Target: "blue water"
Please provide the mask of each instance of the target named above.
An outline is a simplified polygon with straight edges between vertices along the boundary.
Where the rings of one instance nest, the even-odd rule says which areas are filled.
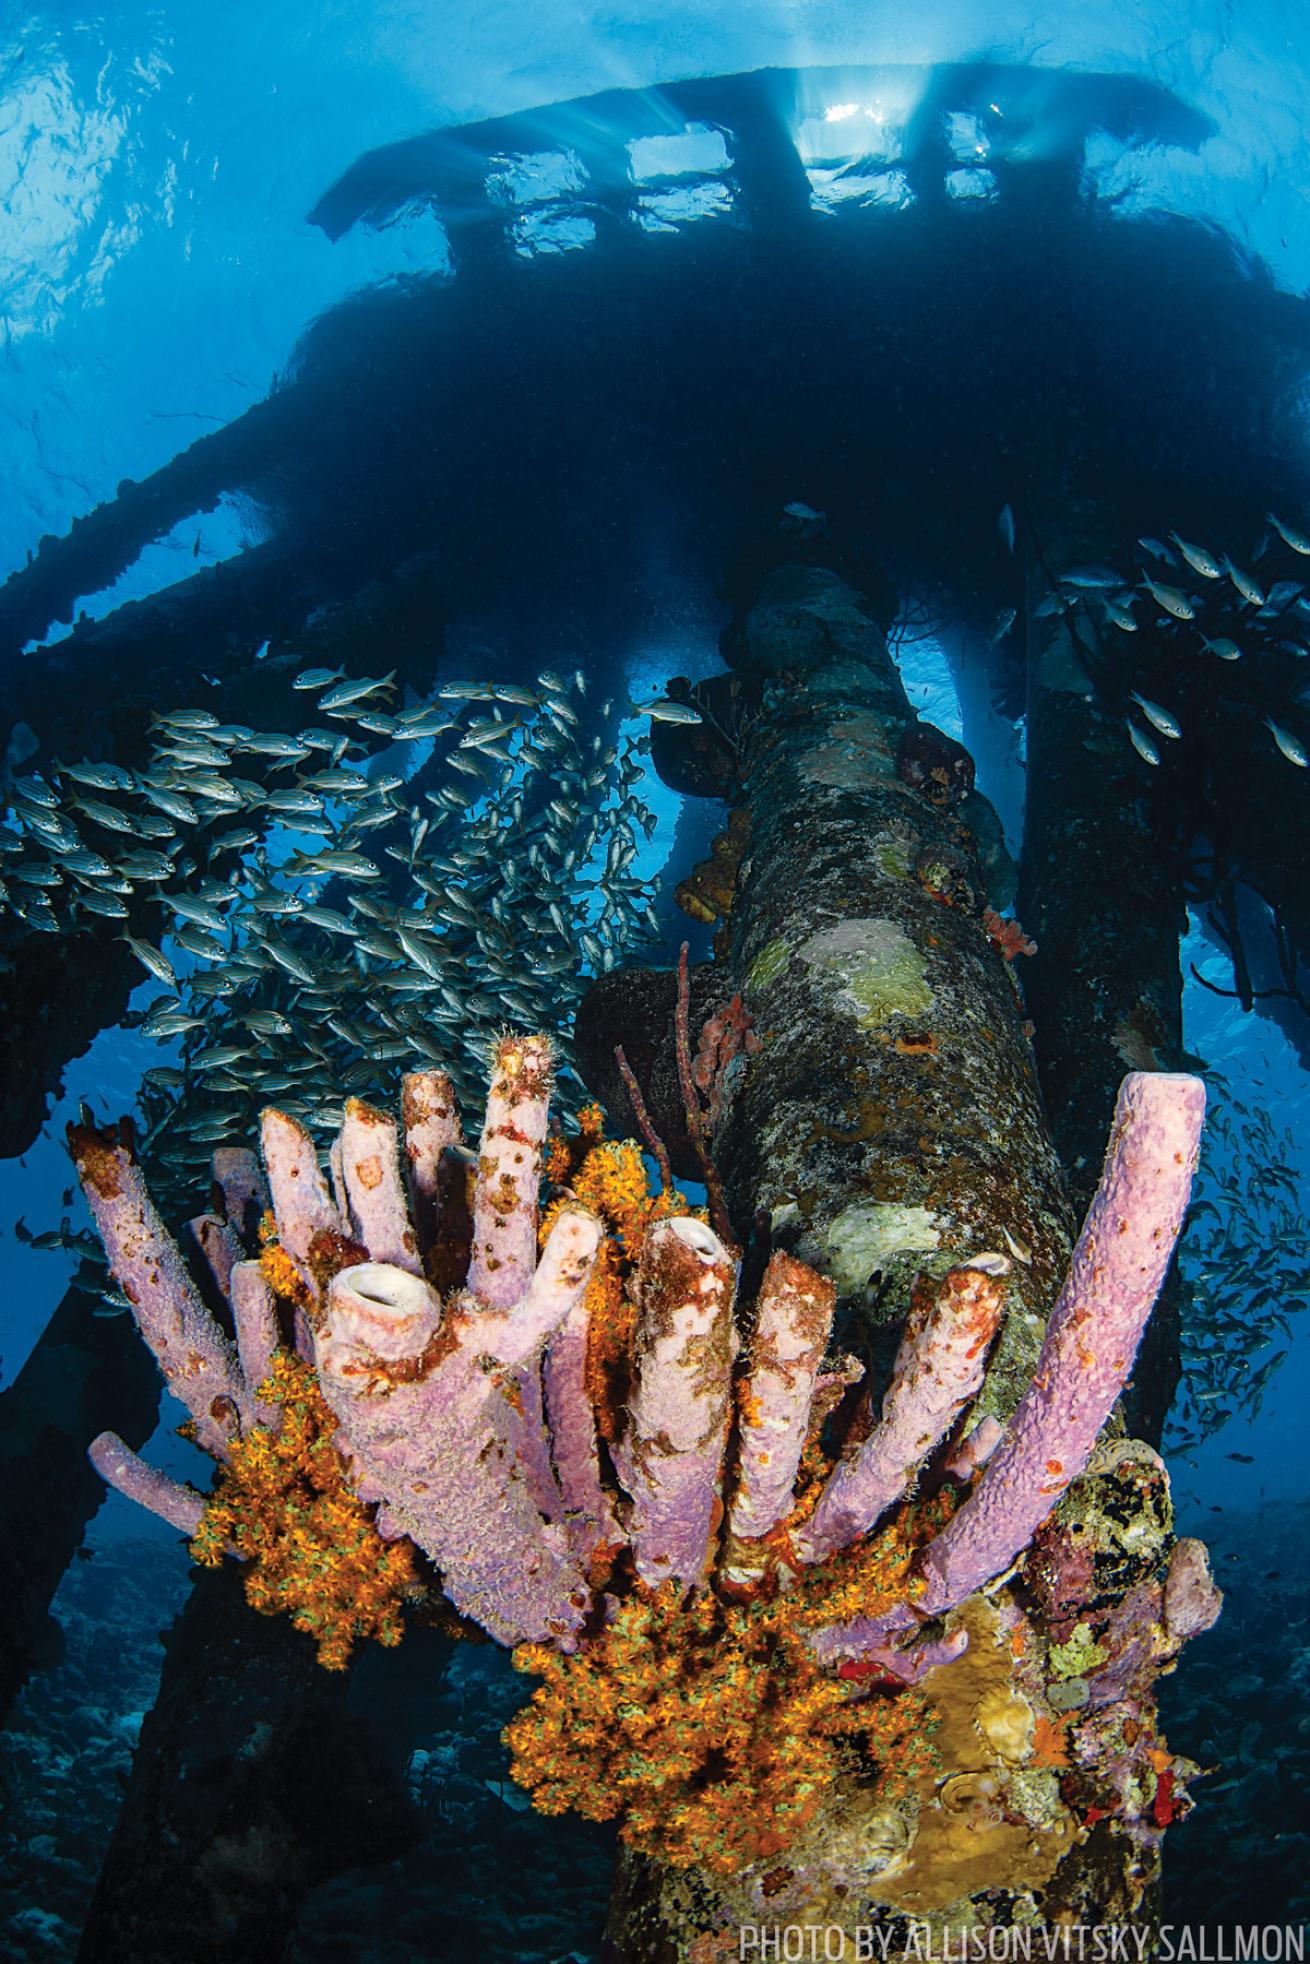
[[[305,330],[350,297],[384,288],[401,297],[449,276],[459,248],[445,217],[423,198],[351,224],[334,239],[307,214],[361,156],[429,130],[587,95],[773,66],[834,68],[791,130],[804,161],[820,125],[865,112],[865,64],[926,65],[979,58],[1029,66],[1039,81],[1084,72],[1148,79],[1209,121],[1200,144],[1137,145],[1093,130],[1083,155],[1088,187],[1129,219],[1171,214],[1216,228],[1283,295],[1310,291],[1310,170],[1305,153],[1305,104],[1310,98],[1310,14],[1281,0],[1024,5],[927,0],[911,8],[725,0],[721,5],[427,4],[406,0],[120,4],[93,13],[38,1],[0,20],[0,415],[5,467],[0,506],[0,579],[21,565],[44,533],[62,537],[74,520],[258,402],[294,366]],[[0,1248],[6,1309],[0,1328],[0,1384],[12,1381],[62,1293],[73,1264],[63,1253],[30,1251],[12,1230],[53,1226],[69,1178],[61,1131],[83,1098],[105,1113],[127,1108],[159,1046],[110,1030],[67,1069],[63,1093],[39,1142],[0,1172]],[[1250,1367],[1286,1347],[1257,1416],[1237,1414],[1173,1465],[1181,1530],[1206,1534],[1222,1511],[1250,1521],[1308,1497],[1303,1421],[1310,1395],[1310,1321],[1294,1316],[1292,1342],[1257,1349]],[[1184,947],[1186,1046],[1222,1074],[1232,1097],[1293,1133],[1282,1155],[1306,1193],[1310,1090],[1294,1045],[1269,1017],[1244,1015],[1191,977],[1192,966],[1222,987],[1227,969],[1196,918]],[[622,672],[634,697],[657,689],[669,674],[712,674],[723,606],[683,565],[676,526],[661,534],[652,519]],[[964,739],[1017,847],[1024,796],[1022,732],[1013,715],[957,693],[946,651],[931,635],[903,652],[906,681],[923,712]],[[231,496],[150,543],[109,588],[80,596],[77,609],[93,620],[241,553],[272,533],[272,514],[252,498]],[[642,218],[653,251],[663,229],[731,222],[703,134],[702,193],[651,194]],[[135,1535],[172,1548],[171,1536],[113,1499],[92,1524],[92,1550]],[[517,235],[540,256],[587,253],[590,220],[563,218],[553,233]],[[961,191],[987,197],[986,145],[960,130]],[[667,857],[678,801],[650,781],[660,823],[648,870]],[[904,192],[893,162],[862,194],[893,207]],[[1224,1580],[1249,1606],[1263,1585],[1236,1561]],[[170,1414],[151,1456],[181,1471]],[[913,113],[913,82],[884,107],[893,124]],[[632,157],[636,177],[669,165],[656,150]],[[818,166],[810,174],[818,203],[839,198]],[[976,335],[992,332],[995,309],[979,297]]]

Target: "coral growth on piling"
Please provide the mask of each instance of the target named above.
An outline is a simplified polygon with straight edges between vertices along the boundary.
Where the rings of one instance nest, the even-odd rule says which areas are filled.
[[[246,1238],[265,1197],[254,1155],[215,1156],[216,1217],[197,1243],[230,1310],[230,1333],[212,1313],[150,1202],[128,1132],[72,1128],[73,1154],[114,1270],[199,1442],[221,1466],[209,1499],[154,1472],[110,1434],[92,1452],[106,1479],[189,1532],[202,1559],[241,1555],[256,1608],[287,1608],[337,1665],[357,1637],[398,1638],[404,1597],[438,1590],[541,1681],[508,1733],[515,1773],[541,1809],[617,1820],[627,1841],[671,1866],[731,1880],[740,1904],[820,1901],[833,1888],[909,1908],[938,1907],[968,1893],[983,1855],[993,1883],[1037,1889],[1072,1846],[1105,1821],[1148,1842],[1185,1808],[1187,1768],[1157,1738],[1152,1680],[1219,1610],[1199,1543],[1170,1543],[1163,1469],[1146,1448],[1101,1438],[1167,1266],[1187,1202],[1205,1096],[1194,1078],[1136,1074],[1124,1082],[1103,1174],[1028,1392],[1007,1428],[969,1415],[1004,1310],[1009,1259],[986,1249],[918,1289],[880,1415],[828,1437],[858,1367],[830,1354],[834,1285],[782,1249],[771,1253],[751,1301],[738,1302],[739,1252],[664,1179],[652,1193],[639,1147],[607,1138],[594,1108],[570,1137],[550,1132],[551,1054],[544,1038],[509,1036],[498,1041],[477,1155],[464,1151],[450,1082],[430,1071],[406,1080],[403,1125],[352,1101],[325,1175],[308,1133],[285,1114],[266,1111],[261,1132],[270,1211],[261,1253]],[[1155,1522],[1119,1565],[1104,1519],[1122,1518],[1124,1493]]]

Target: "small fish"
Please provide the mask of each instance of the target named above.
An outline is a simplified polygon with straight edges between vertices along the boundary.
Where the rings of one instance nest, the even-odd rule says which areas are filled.
[[[360,773],[346,769],[329,769],[304,778],[301,783],[308,789],[336,795],[363,795],[371,789],[368,778]]]
[[[1221,579],[1224,570],[1218,560],[1204,547],[1185,541],[1175,532],[1170,532],[1169,536],[1188,565],[1201,576],[1210,579]]]
[[[133,835],[135,828],[132,819],[117,809],[98,800],[78,798],[75,802],[75,808],[104,828],[120,834]]]
[[[225,750],[220,746],[197,737],[174,743],[161,754],[169,764],[180,764],[188,768],[196,766],[207,769],[220,769],[226,767],[230,760]]]
[[[304,789],[281,789],[267,794],[266,803],[271,811],[293,815],[320,815],[323,810],[323,800],[311,791]]]
[[[310,754],[310,748],[298,739],[273,733],[264,734],[254,733],[241,745],[242,749],[256,755],[265,755],[293,761],[302,759]]]
[[[1232,1452],[1226,1455],[1228,1459],[1244,1465],[1255,1464],[1254,1456],[1238,1452]]]
[[[152,727],[160,727],[188,732],[197,732],[219,727],[219,718],[210,712],[198,710],[175,710],[155,716],[152,720]]]
[[[181,1011],[168,1011],[160,1015],[151,1015],[142,1026],[143,1033],[153,1038],[165,1038],[185,1034],[204,1027],[203,1019],[191,1016]]]
[[[695,725],[703,722],[703,718],[699,712],[688,705],[665,700],[632,704],[635,713],[649,716],[652,720],[681,725]]]
[[[39,777],[30,776],[14,780],[13,790],[16,795],[29,802],[52,812],[57,810],[60,802],[59,795]]]
[[[143,850],[125,855],[117,862],[119,871],[129,879],[157,881],[169,878],[175,870],[171,860],[162,853]]]
[[[1128,605],[1114,598],[1107,598],[1104,603],[1106,618],[1113,625],[1125,632],[1137,632],[1138,624]]]
[[[299,856],[289,864],[289,871],[321,871],[345,874],[367,879],[381,878],[380,868],[365,856],[350,850],[322,850],[310,856]]]
[[[395,735],[403,740],[437,735],[455,727],[455,720],[433,705],[426,705],[418,709],[402,712],[395,720]]]
[[[84,908],[103,917],[123,919],[128,917],[128,909],[122,900],[113,894],[87,890],[78,896],[78,903]]]
[[[177,930],[175,937],[180,946],[201,959],[208,961],[227,961],[229,950],[211,934],[199,927],[187,926]]]
[[[1290,548],[1301,555],[1310,555],[1310,537],[1282,521],[1273,512],[1267,512],[1266,518]]]
[[[1015,523],[1011,506],[1008,502],[1002,507],[997,519],[997,526],[1000,537],[1008,553],[1013,554],[1015,549]]]
[[[1188,621],[1194,618],[1194,610],[1188,597],[1178,588],[1146,578],[1142,583],[1143,590],[1148,591],[1162,608],[1177,619]]]
[[[60,764],[56,767],[60,775],[97,790],[129,790],[133,788],[134,780],[130,772],[119,766],[111,764],[92,764],[83,762],[76,765]]]
[[[1149,765],[1157,767],[1160,763],[1160,753],[1153,740],[1129,718],[1125,718],[1131,743],[1139,755]]]
[[[1130,698],[1137,704],[1153,727],[1161,734],[1171,739],[1180,739],[1182,735],[1181,727],[1171,713],[1158,704],[1146,698],[1136,691],[1130,691]]]
[[[782,509],[785,516],[802,523],[822,524],[826,522],[826,513],[800,501],[793,501],[784,505]]]
[[[396,673],[394,669],[382,678],[358,678],[341,683],[319,699],[318,710],[325,711],[340,709],[378,693],[389,692],[394,688]]]
[[[1241,649],[1228,637],[1203,637],[1202,641],[1204,646],[1218,658],[1227,661],[1234,661],[1241,658]]]
[[[195,805],[186,797],[171,789],[157,786],[148,779],[142,779],[139,788],[142,796],[161,811],[185,824],[194,825],[199,824],[199,814]]]
[[[995,647],[1009,634],[1017,617],[1017,610],[1012,607],[998,611],[987,637],[988,645]]]
[[[111,877],[114,870],[109,861],[102,856],[82,847],[78,850],[61,852],[59,856],[65,866],[76,875],[89,879],[97,879]]]
[[[252,1009],[240,1018],[243,1024],[260,1035],[281,1035],[285,1036],[293,1034],[293,1026],[284,1015],[274,1010],[264,1009]]]
[[[194,772],[189,779],[190,788],[197,794],[227,809],[239,809],[244,802],[241,792],[233,785],[211,774]]]
[[[229,924],[218,908],[189,894],[166,894],[161,892],[158,898],[182,918],[220,933]]]
[[[1264,606],[1266,597],[1265,591],[1253,577],[1236,566],[1230,560],[1226,562],[1226,568],[1230,581],[1245,602],[1258,608]]]
[[[1278,724],[1270,717],[1266,716],[1263,720],[1272,735],[1279,750],[1290,763],[1302,768],[1310,767],[1310,758],[1301,742],[1291,733]]]
[[[168,959],[150,944],[125,933],[122,938],[141,964],[153,975],[171,988],[177,988],[177,977]]]
[[[1152,537],[1140,537],[1137,542],[1148,555],[1158,558],[1168,564],[1175,564],[1175,556],[1169,547],[1159,540]]]
[[[266,936],[264,944],[273,960],[289,974],[308,985],[314,983],[316,979],[313,968],[291,948],[270,936]]]
[[[225,851],[241,851],[257,843],[260,835],[254,829],[247,827],[240,827],[227,830],[215,836],[209,845],[210,857]]]
[[[1128,584],[1120,573],[1110,567],[1101,565],[1089,565],[1072,569],[1061,577],[1061,585],[1081,590],[1124,589]]]
[[[345,670],[316,667],[304,670],[293,679],[292,687],[297,690],[319,690],[345,678]]]

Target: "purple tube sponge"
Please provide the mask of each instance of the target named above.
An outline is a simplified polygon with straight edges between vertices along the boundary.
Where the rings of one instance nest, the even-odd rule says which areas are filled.
[[[628,1431],[614,1453],[618,1475],[633,1504],[628,1529],[638,1575],[653,1588],[673,1576],[689,1589],[705,1581],[720,1502],[722,1469],[731,1407],[731,1374],[737,1344],[732,1315],[736,1276],[731,1256],[709,1226],[684,1216],[657,1223],[645,1236],[639,1273],[636,1378]]]
[[[589,1320],[584,1300],[576,1303],[549,1342],[544,1361],[545,1426],[559,1499],[560,1512],[576,1560],[587,1569],[601,1550],[621,1547],[624,1538],[616,1517],[613,1502],[601,1479],[597,1426],[586,1378]]]
[[[416,1234],[412,1226],[398,1159],[398,1128],[391,1118],[359,1099],[348,1098],[338,1139],[342,1183],[351,1232],[376,1261],[387,1262],[416,1274],[422,1273]]]
[[[776,1250],[768,1262],[760,1287],[749,1351],[749,1368],[740,1403],[737,1481],[728,1516],[729,1541],[724,1580],[734,1587],[751,1586],[767,1565],[763,1542],[791,1510],[798,1468],[807,1436],[835,1307],[835,1286],[789,1254]]]
[[[211,1210],[222,1215],[245,1244],[254,1240],[261,1219],[270,1202],[258,1155],[252,1149],[240,1147],[218,1147],[212,1155]]]
[[[469,1287],[478,1300],[492,1307],[507,1307],[520,1299],[536,1265],[538,1205],[543,1150],[553,1078],[552,1051],[547,1037],[512,1037],[501,1039],[494,1052],[492,1081],[480,1144]]]
[[[987,1354],[1000,1322],[1008,1261],[994,1256],[954,1269],[938,1281],[921,1277],[916,1285],[879,1423],[862,1442],[847,1452],[828,1481],[812,1518],[794,1540],[796,1553],[805,1564],[826,1560],[869,1531],[885,1512],[909,1491],[921,1467],[981,1387]]]
[[[206,1308],[176,1245],[169,1236],[149,1196],[136,1158],[130,1126],[125,1122],[116,1129],[71,1124],[67,1134],[76,1169],[115,1278],[133,1306],[134,1316],[172,1391],[189,1410],[198,1444],[220,1459],[240,1427],[254,1421],[253,1403],[233,1347]]]
[[[425,1262],[437,1245],[442,1231],[443,1183],[443,1155],[464,1141],[453,1084],[447,1073],[437,1071],[406,1073],[402,1085],[402,1117],[411,1207],[420,1253]]]
[[[295,1264],[306,1286],[315,1293],[318,1287],[310,1254],[321,1236],[341,1236],[345,1230],[342,1218],[331,1198],[321,1172],[312,1137],[297,1120],[271,1107],[261,1114],[262,1147],[279,1243]]]
[[[927,1589],[918,1606],[930,1615],[944,1612],[1005,1571],[1027,1545],[1071,1481],[1080,1473],[1131,1370],[1141,1335],[1163,1282],[1188,1202],[1206,1104],[1202,1080],[1182,1074],[1132,1073],[1120,1088],[1104,1169],[1046,1333],[1034,1379],[974,1492],[926,1553],[922,1568]]]
[[[205,1506],[205,1495],[149,1466],[115,1433],[108,1431],[97,1436],[88,1448],[88,1457],[106,1483],[135,1503],[154,1513],[187,1536],[192,1536],[198,1531]]]
[[[441,1569],[446,1590],[457,1607],[505,1644],[544,1639],[572,1649],[591,1598],[562,1527],[544,1523],[515,1450],[511,1371],[536,1356],[583,1295],[600,1240],[600,1223],[578,1207],[560,1213],[522,1299],[509,1309],[490,1310],[466,1293],[443,1313],[439,1298],[422,1279],[388,1264],[370,1263],[343,1269],[330,1282],[325,1315],[315,1333],[315,1356],[322,1391],[341,1422],[341,1439],[364,1489],[385,1497],[385,1531],[410,1535]]]

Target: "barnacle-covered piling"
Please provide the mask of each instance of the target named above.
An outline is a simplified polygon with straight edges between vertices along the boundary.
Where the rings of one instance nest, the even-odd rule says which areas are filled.
[[[894,1327],[905,1320],[916,1275],[938,1278],[983,1252],[1022,1250],[1008,1282],[1006,1323],[994,1352],[983,1402],[1002,1416],[1014,1407],[1036,1356],[1043,1322],[1068,1255],[1072,1223],[1059,1164],[1045,1123],[1015,975],[987,930],[988,876],[978,840],[990,835],[966,751],[914,717],[873,607],[832,572],[793,565],[771,574],[729,643],[733,666],[760,687],[761,701],[740,743],[740,795],[750,805],[751,834],[732,909],[731,977],[752,1020],[753,1046],[729,1065],[714,1153],[737,1217],[768,1209],[775,1240],[833,1279],[840,1298]]]

